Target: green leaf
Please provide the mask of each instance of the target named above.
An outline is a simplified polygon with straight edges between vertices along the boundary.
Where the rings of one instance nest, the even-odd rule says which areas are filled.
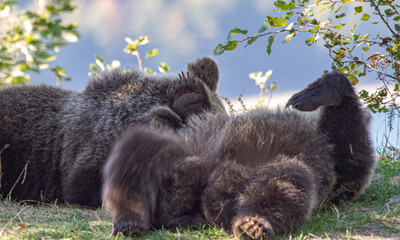
[[[233,28],[235,29],[230,30],[230,32],[229,32],[227,37],[227,41],[231,41],[234,34],[241,34],[245,35],[249,32],[246,29],[244,30],[237,28]]]
[[[365,13],[364,13],[361,18],[362,21],[367,21],[370,17],[370,15],[369,15]]]
[[[283,1],[279,0],[274,2],[275,7],[280,8],[278,9],[282,9],[285,5],[286,7],[286,3]]]
[[[383,12],[385,12],[386,16],[390,17],[394,15],[395,13],[396,15],[396,12],[391,10],[392,9],[387,9]]]
[[[156,55],[158,54],[158,49],[154,48],[153,50],[147,53],[145,57],[146,59]]]
[[[228,51],[233,50],[237,47],[238,42],[237,40],[233,40],[233,41],[226,42],[228,43],[224,46],[223,46],[225,50],[230,50]]]
[[[264,75],[264,77],[267,81],[269,79],[273,72],[273,70],[268,70]]]
[[[267,19],[270,25],[270,26],[275,27],[282,27],[286,25],[287,25],[287,20],[283,18],[279,17],[267,16]]]
[[[287,35],[284,40],[283,43],[285,43],[289,42],[292,38],[294,35],[295,37],[295,35],[294,31],[293,33]]]
[[[337,19],[339,19],[345,16],[345,13],[341,13],[343,14],[337,15],[334,17]]]
[[[170,68],[168,64],[164,62],[161,62],[158,67],[158,70],[162,73],[164,73],[170,70]]]
[[[332,28],[334,28],[340,30],[346,25],[344,24],[339,24],[341,25],[337,25]]]
[[[96,64],[97,64],[103,73],[105,70],[104,60],[98,56],[96,56],[95,59]]]
[[[362,49],[366,52],[370,50],[369,47],[363,47]]]
[[[395,21],[399,21],[400,20],[400,16],[396,16],[393,20]]]
[[[352,75],[348,76],[348,79],[355,85],[357,85],[359,81],[358,78]]]
[[[286,12],[284,15],[285,20],[286,19],[290,19],[290,17],[295,13],[291,11],[288,11],[290,12]]]
[[[223,44],[218,44],[214,50],[213,53],[215,55],[220,55],[225,51],[224,46]]]
[[[287,11],[293,9],[295,7],[295,3],[294,2],[290,2],[286,4],[286,2],[279,0],[277,1],[275,1],[274,4],[279,10],[280,11]]]
[[[396,31],[400,32],[400,24],[395,24],[394,26]]]
[[[269,22],[267,18],[263,23],[259,30],[258,29],[258,33],[260,33],[264,32],[269,29],[271,25],[270,26]]]
[[[315,41],[315,36],[307,39],[306,39],[305,43],[309,46],[311,46]]]
[[[89,72],[88,75],[89,77],[93,77],[98,78],[101,76],[98,74],[93,72]]]
[[[400,83],[396,83],[395,86],[394,91],[399,91],[400,87]]]
[[[126,37],[125,36],[125,41],[129,44],[134,46],[135,47],[145,45],[149,43],[150,41],[149,42],[149,37],[147,36],[140,36],[140,37],[134,40],[130,39],[132,38]]]
[[[268,43],[266,51],[267,51],[268,55],[270,55],[271,51],[271,47],[274,41],[274,36],[270,36],[268,39]]]
[[[358,6],[354,8],[355,12],[353,13],[356,15],[362,12],[363,12],[363,7],[362,6]]]
[[[273,83],[272,82],[268,88],[269,91],[272,91],[278,89],[278,86],[275,84]]]
[[[251,37],[250,40],[247,41],[245,47],[247,47],[247,46],[252,44],[259,38],[257,37]]]
[[[91,63],[89,67],[91,69],[89,70],[100,71],[100,68],[95,64]]]
[[[144,68],[144,71],[148,73],[148,74],[152,74],[154,72],[152,70],[148,68]]]

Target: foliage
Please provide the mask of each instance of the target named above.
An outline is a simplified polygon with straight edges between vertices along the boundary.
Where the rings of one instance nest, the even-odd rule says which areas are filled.
[[[77,42],[79,34],[75,23],[63,23],[62,14],[71,12],[75,9],[71,4],[71,0],[57,0],[35,1],[35,10],[20,11],[17,15],[12,13],[12,8],[16,6],[16,1],[10,1],[0,0],[0,24],[1,28],[0,37],[0,85],[11,84],[20,84],[29,82],[30,78],[29,72],[39,72],[45,69],[51,70],[56,75],[58,86],[62,81],[71,80],[66,75],[65,68],[58,66],[51,66],[48,64],[56,59],[55,54],[61,46],[65,46],[69,42]]]
[[[149,37],[150,36],[140,36],[140,37],[134,40],[128,37],[125,38],[125,41],[129,44],[125,47],[124,52],[126,53],[137,57],[138,65],[139,65],[139,69],[142,70],[146,71],[148,73],[153,73],[153,70],[146,68],[143,69],[143,60],[140,56],[139,49],[139,47],[147,44],[150,42]],[[158,67],[159,72],[164,73],[165,73],[170,70],[170,68],[168,64],[164,62],[161,62]],[[157,55],[159,50],[155,48],[150,51],[150,52],[146,53],[145,58],[146,59]]]
[[[123,51],[130,55],[136,56],[140,70],[143,70],[150,74],[156,73],[154,71],[148,68],[143,68],[143,59],[142,59],[139,51],[139,47],[150,43],[149,36],[141,36],[134,40],[128,37],[125,38],[125,40],[128,44]],[[100,56],[95,56],[95,63],[91,63],[89,67],[92,72],[89,72],[89,76],[96,77],[100,77],[104,72],[108,72],[121,67],[120,61],[114,60],[109,64],[105,65],[104,61]],[[164,62],[161,62],[158,67],[159,73],[164,73],[169,72],[170,68],[168,64]],[[145,59],[158,55],[158,49],[155,48],[145,54]]]
[[[267,70],[263,76],[263,72],[259,71],[260,72],[254,72],[249,74],[249,78],[254,81],[256,85],[260,87],[260,95],[259,93],[260,98],[257,104],[257,106],[262,106],[266,99],[265,94],[269,91],[272,95],[272,91],[276,90],[278,87],[275,83],[271,83],[266,89],[266,83],[272,74],[273,72],[272,70],[268,70],[268,72]],[[271,99],[271,95],[270,94],[270,98],[269,100]],[[268,103],[266,105],[268,106],[269,101]]]
[[[104,59],[98,56],[95,56],[95,63],[91,63],[89,67],[92,72],[89,72],[88,75],[92,77],[96,77],[98,78],[105,72],[109,72],[120,67],[120,61],[116,60],[114,60],[110,63],[112,64],[105,64]]]
[[[130,55],[136,56],[140,70],[143,70],[150,74],[156,73],[148,68],[143,68],[143,60],[140,56],[139,47],[150,43],[149,36],[141,36],[134,40],[128,37],[125,38],[125,40],[128,44],[123,51]],[[96,77],[100,77],[104,72],[108,72],[121,67],[120,61],[114,60],[109,64],[105,65],[104,61],[100,56],[95,56],[95,64],[91,63],[89,67],[92,72],[89,72],[89,76]],[[164,62],[161,62],[158,67],[159,73],[164,73],[169,72],[170,68],[168,64]],[[155,48],[145,54],[145,59],[158,55],[158,49]]]
[[[400,108],[398,100],[400,99],[400,6],[397,1],[391,0],[294,0],[288,1],[276,0],[274,4],[276,13],[280,16],[267,16],[259,29],[253,36],[249,36],[247,29],[233,28],[228,34],[227,41],[223,44],[218,44],[214,51],[215,56],[221,54],[225,51],[233,50],[241,44],[250,45],[260,38],[268,36],[266,51],[270,54],[275,38],[283,37],[283,43],[287,43],[300,34],[308,36],[304,43],[309,46],[313,45],[319,40],[323,40],[325,48],[329,51],[329,56],[333,59],[332,69],[345,73],[353,83],[357,84],[360,78],[371,72],[375,74],[382,84],[375,92],[371,93],[365,90],[360,91],[360,96],[368,103],[368,107],[374,112],[387,112],[394,109],[400,117]],[[375,25],[379,32],[362,33],[358,30],[357,25],[369,26],[369,24]],[[356,20],[346,19],[345,15],[354,15]],[[239,39],[232,39],[236,35]]]

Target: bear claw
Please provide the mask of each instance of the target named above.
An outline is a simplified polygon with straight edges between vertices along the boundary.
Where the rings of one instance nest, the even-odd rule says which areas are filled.
[[[257,239],[262,240],[267,239],[269,240],[274,239],[274,232],[269,222],[263,218],[259,217],[245,217],[238,220],[237,221],[235,225],[234,223],[234,234],[237,236],[241,235],[240,236],[245,238],[246,239]]]
[[[124,222],[117,224],[114,225],[113,234],[113,235],[117,235],[120,232],[125,236],[135,235],[136,234],[142,233],[144,230],[145,229],[141,229],[134,221],[129,220],[129,221]]]
[[[209,105],[206,91],[203,84],[200,81],[193,78],[187,73],[182,72],[179,76],[179,79],[173,82],[170,86],[167,91],[167,95],[169,99],[169,107],[179,114],[186,116],[195,113],[197,113],[204,109]]]

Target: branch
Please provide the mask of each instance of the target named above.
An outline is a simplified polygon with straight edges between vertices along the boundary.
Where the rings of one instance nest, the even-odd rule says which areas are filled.
[[[399,35],[393,30],[389,24],[385,19],[383,16],[383,15],[380,10],[379,7],[380,2],[377,4],[375,4],[374,0],[372,0],[370,1],[372,5],[373,5],[375,9],[378,13],[380,17],[384,23],[393,35],[399,37]]]
[[[391,101],[393,105],[400,114],[400,109],[397,105],[395,99],[396,101],[396,97],[394,97],[387,85],[386,81],[384,79],[380,79],[383,83],[385,88],[389,94],[391,99]]]

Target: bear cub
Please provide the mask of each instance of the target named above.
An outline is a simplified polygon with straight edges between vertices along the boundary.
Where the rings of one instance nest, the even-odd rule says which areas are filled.
[[[204,111],[226,114],[224,107],[216,92],[219,76],[218,68],[216,62],[210,58],[205,57],[187,64],[188,72],[178,77],[163,75],[149,75],[137,70],[124,72],[115,71],[100,78],[92,80],[83,91],[70,91],[44,85],[36,86],[15,86],[0,90],[0,149],[8,145],[1,153],[1,193],[3,198],[10,196],[17,200],[50,201],[58,200],[90,207],[101,207],[102,169],[116,140],[124,130],[133,125],[142,125],[173,132],[185,125],[190,115],[197,115]]]
[[[328,202],[337,203],[354,199],[361,194],[369,182],[375,166],[374,153],[368,130],[369,118],[362,107],[353,87],[344,74],[333,72],[324,75],[290,98],[285,109],[271,110],[263,108],[251,110],[242,114],[229,116],[225,114],[206,112],[202,115],[190,116],[187,120],[187,126],[174,132],[155,131],[147,127],[136,126],[127,130],[117,142],[104,170],[103,200],[107,209],[111,212],[114,229],[114,233],[139,234],[154,228],[181,226],[194,226],[206,223],[216,224],[238,236],[250,239],[273,239],[276,234],[286,233],[296,228],[310,217],[312,213]]]

